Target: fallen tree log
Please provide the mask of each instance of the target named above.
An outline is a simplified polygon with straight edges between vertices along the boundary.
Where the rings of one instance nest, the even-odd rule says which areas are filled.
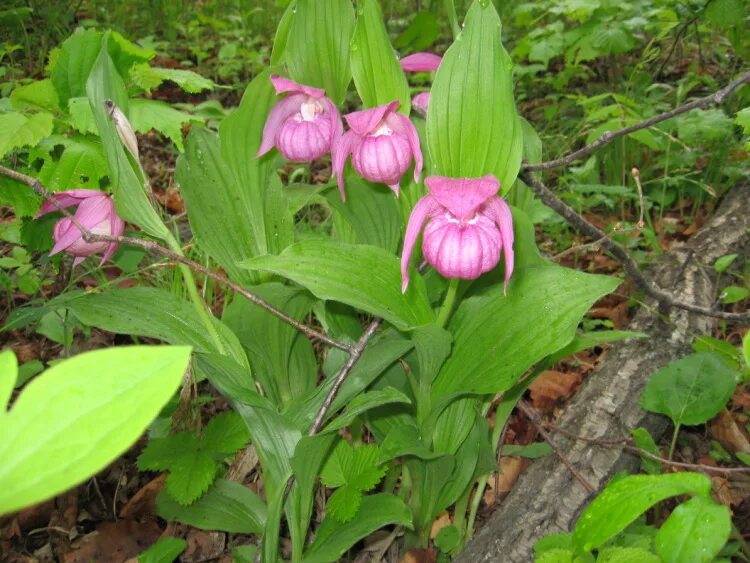
[[[558,428],[576,435],[606,440],[625,438],[634,427],[645,427],[658,441],[669,427],[667,418],[646,413],[638,405],[644,385],[654,372],[669,362],[686,354],[690,344],[696,336],[710,333],[717,320],[676,309],[666,312],[659,312],[652,303],[647,302],[627,328],[648,333],[650,337],[622,342],[612,346],[605,359],[588,378],[555,424]],[[557,456],[551,455],[532,464],[519,479],[511,492],[455,560],[466,563],[483,562],[524,563],[533,560],[533,544],[543,536],[572,530],[579,515],[596,494],[589,494]],[[649,269],[649,273],[661,287],[670,288],[680,300],[706,306],[712,306],[717,296],[716,275],[712,267],[716,259],[728,253],[746,254],[750,249],[750,214],[746,208],[750,199],[750,186],[742,185],[734,188],[725,196],[711,220],[684,244],[674,246]],[[619,448],[599,446],[553,433],[554,446],[565,453],[576,469],[598,492],[620,470],[638,471],[639,457]]]

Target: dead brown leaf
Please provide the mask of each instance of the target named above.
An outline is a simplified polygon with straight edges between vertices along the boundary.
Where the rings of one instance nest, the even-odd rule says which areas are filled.
[[[437,551],[434,549],[410,549],[403,556],[400,563],[435,563],[437,559]]]
[[[223,553],[226,540],[226,535],[221,532],[211,532],[195,529],[191,529],[186,538],[187,544],[187,548],[180,558],[183,563],[199,563],[217,558]]]
[[[141,523],[128,519],[115,522],[103,522],[98,526],[96,531],[84,536],[78,545],[62,558],[63,563],[89,563],[93,561],[105,561],[109,563],[122,563],[129,558],[136,556],[156,542],[161,534],[161,529],[153,520]]]
[[[488,482],[483,497],[484,503],[488,506],[493,506],[497,497],[506,494],[510,491],[520,475],[529,464],[529,460],[521,457],[502,457],[499,465],[500,473],[493,473]]]
[[[725,409],[711,421],[709,427],[712,437],[718,441],[724,447],[729,451],[733,453],[739,452],[750,453],[750,438],[746,430],[739,424],[732,413]]]
[[[156,497],[163,488],[166,478],[166,474],[162,474],[151,480],[133,495],[123,507],[120,512],[120,517],[122,518],[139,520],[146,516],[156,515]]]
[[[451,525],[452,521],[451,517],[447,510],[441,513],[433,522],[430,534],[430,538],[434,539],[440,531],[447,526]]]
[[[582,380],[582,376],[577,373],[566,373],[552,370],[548,370],[543,373],[530,384],[529,388],[531,395],[531,402],[535,408],[544,412],[552,412],[557,402],[565,399],[571,396],[578,387]]]

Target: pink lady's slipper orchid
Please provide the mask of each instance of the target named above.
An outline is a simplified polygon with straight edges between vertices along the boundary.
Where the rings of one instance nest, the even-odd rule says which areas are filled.
[[[430,219],[424,230],[422,248],[425,260],[446,278],[474,279],[494,268],[499,262],[501,251],[505,254],[505,288],[512,274],[514,265],[513,242],[514,238],[511,211],[506,202],[498,196],[499,182],[494,176],[488,175],[481,178],[459,179],[437,176],[426,177],[425,184],[429,193],[417,202],[408,221],[401,263],[402,291],[406,291],[409,281],[409,263],[415,243],[425,221]]]
[[[442,60],[441,56],[425,52],[418,52],[400,59],[400,63],[403,70],[407,72],[429,72],[437,70]],[[423,92],[416,95],[412,98],[412,105],[415,110],[423,116],[426,115],[431,92]]]
[[[351,153],[353,167],[361,176],[370,181],[387,184],[398,197],[400,180],[409,167],[413,158],[415,163],[414,170],[414,180],[418,181],[423,165],[423,161],[418,134],[409,118],[396,111],[401,103],[397,101],[374,108],[358,111],[344,115],[350,130],[342,136],[333,151],[333,171],[337,176],[338,184],[342,199],[345,199],[344,186],[344,168],[347,158]]]
[[[73,216],[78,223],[93,234],[115,236],[122,236],[124,229],[124,221],[116,214],[113,201],[107,194],[94,190],[79,189],[56,193],[52,196],[58,206],[50,201],[45,201],[36,217],[58,210],[59,206],[64,207],[78,206]],[[64,251],[76,257],[73,263],[74,267],[91,255],[104,251],[100,265],[110,258],[119,245],[115,242],[86,242],[79,228],[68,217],[64,217],[55,224],[53,234],[55,244],[49,255]]]
[[[310,161],[318,158],[330,151],[334,143],[343,134],[343,128],[338,110],[322,89],[306,86],[273,74],[270,78],[277,94],[289,93],[288,96],[276,104],[270,112],[264,127],[262,142],[256,156],[261,156],[275,146],[286,159],[293,161]]]

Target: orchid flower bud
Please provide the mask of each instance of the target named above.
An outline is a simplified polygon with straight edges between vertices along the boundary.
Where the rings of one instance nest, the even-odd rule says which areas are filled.
[[[441,56],[425,52],[418,52],[400,59],[400,63],[403,70],[407,72],[428,72],[437,70],[442,60]],[[416,95],[412,98],[412,106],[421,116],[426,116],[430,96],[430,92],[423,92]]]
[[[337,177],[338,184],[342,199],[345,200],[344,183],[344,168],[347,158],[351,154],[353,167],[362,177],[370,181],[387,184],[398,197],[400,180],[409,167],[413,159],[415,163],[414,170],[414,181],[418,181],[423,164],[419,138],[416,130],[409,118],[396,111],[400,104],[397,100],[374,108],[357,111],[344,116],[351,129],[342,136],[333,151],[333,172]]]
[[[429,193],[418,201],[412,212],[407,225],[401,262],[402,291],[405,292],[409,282],[409,263],[417,239],[424,223],[429,220],[424,230],[422,249],[425,260],[446,278],[474,279],[496,267],[502,252],[505,258],[505,289],[513,272],[514,262],[513,242],[514,238],[511,211],[506,202],[498,196],[499,182],[493,175],[480,178],[458,179],[432,175],[424,180]]]
[[[343,128],[338,110],[322,89],[306,86],[273,74],[270,78],[277,94],[290,94],[274,106],[270,112],[264,127],[262,141],[256,156],[262,156],[275,146],[284,157],[291,161],[310,161],[318,158],[330,151],[334,143],[343,134]]]
[[[62,207],[78,206],[73,217],[82,227],[96,235],[122,236],[124,229],[124,221],[116,214],[113,201],[107,194],[94,190],[79,189],[56,193],[51,197],[57,204],[47,200],[42,206],[36,217],[58,210]],[[55,224],[53,231],[53,237],[55,244],[49,255],[64,251],[76,257],[72,266],[78,265],[87,257],[100,252],[104,252],[100,265],[112,256],[119,244],[115,242],[100,241],[90,242],[85,241],[83,234],[70,218],[64,217]]]

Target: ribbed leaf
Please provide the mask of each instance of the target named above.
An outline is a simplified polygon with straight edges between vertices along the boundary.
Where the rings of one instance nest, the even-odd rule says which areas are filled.
[[[297,0],[294,17],[289,34],[284,57],[292,79],[303,84],[323,88],[336,105],[343,102],[351,78],[350,59],[350,44],[355,21],[354,12],[350,0]]]
[[[409,88],[405,75],[392,48],[387,31],[383,22],[383,15],[377,0],[362,0],[358,1],[357,20],[351,47],[351,68],[356,88],[366,107],[372,107],[389,103],[395,100],[401,101],[400,111],[408,116],[411,107]]]
[[[399,329],[406,330],[434,321],[434,314],[429,305],[423,280],[416,272],[406,294],[402,294],[399,262],[397,257],[378,247],[363,245],[350,245],[328,240],[307,240],[290,246],[278,256],[262,256],[242,262],[245,267],[272,272],[292,280],[307,288],[318,298],[340,301],[385,319]]]
[[[502,194],[511,188],[520,166],[523,145],[521,128],[515,108],[512,87],[512,63],[500,40],[500,20],[492,3],[475,0],[467,14],[462,33],[445,54],[431,89],[430,106],[427,116],[427,141],[437,174],[454,177],[478,177],[492,173],[500,180]]]

